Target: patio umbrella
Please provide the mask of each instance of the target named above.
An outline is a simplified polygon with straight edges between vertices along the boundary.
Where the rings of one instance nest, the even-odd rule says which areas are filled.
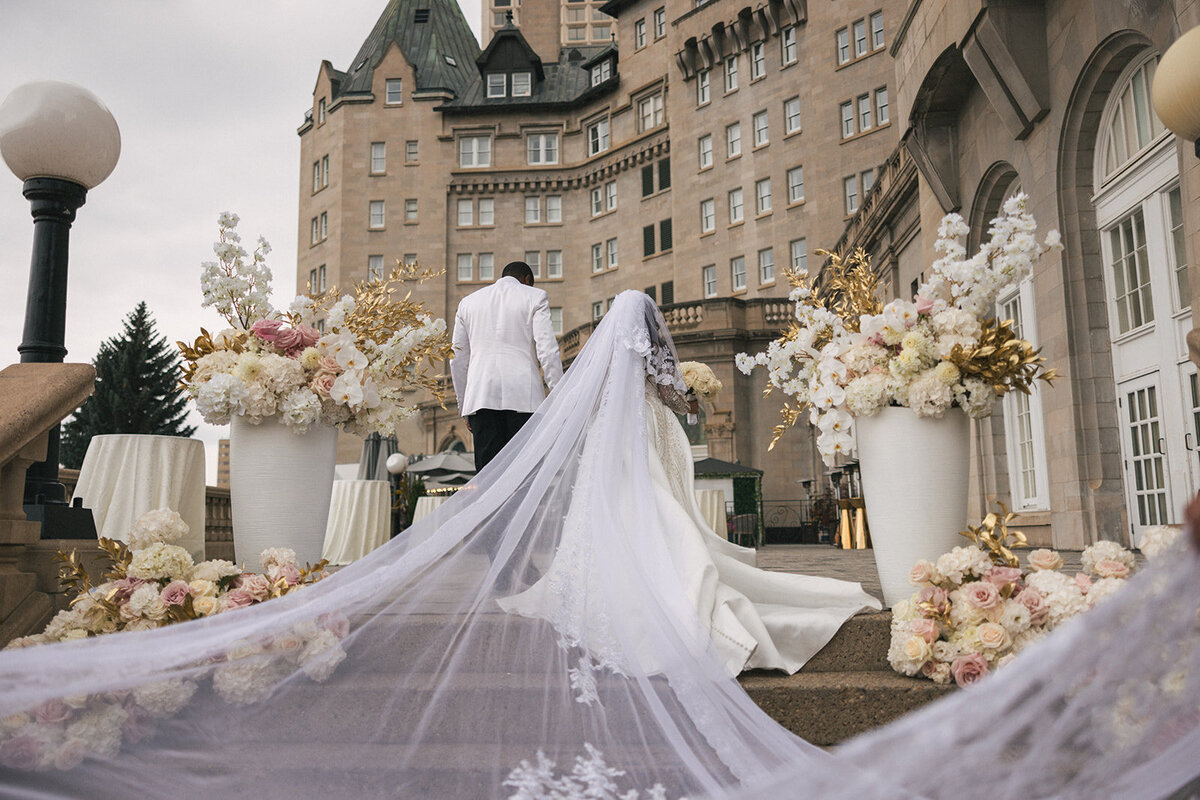
[[[395,436],[382,436],[378,433],[371,433],[365,439],[359,461],[357,479],[362,480],[390,480],[390,475],[386,468],[386,463],[389,456],[398,452],[398,443]]]

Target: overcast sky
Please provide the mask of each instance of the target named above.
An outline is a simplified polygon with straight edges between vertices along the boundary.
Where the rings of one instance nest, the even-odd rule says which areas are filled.
[[[0,0],[0,101],[16,86],[39,79],[66,80],[85,86],[107,104],[122,131],[122,154],[114,173],[90,193],[72,229],[66,336],[69,362],[90,362],[102,341],[120,332],[124,316],[144,299],[168,341],[195,338],[201,325],[213,330],[224,326],[214,310],[200,308],[199,263],[211,259],[218,212],[229,210],[241,215],[240,231],[247,243],[264,234],[274,249],[267,262],[273,271],[276,305],[285,305],[295,292],[298,191],[301,179],[297,130],[309,106],[321,59],[346,70],[388,0]],[[0,273],[4,278],[0,301],[0,366],[18,361],[32,244],[32,222],[19,180],[0,164]],[[228,429],[207,427],[193,410],[192,420],[206,444],[209,483],[216,481],[216,442]],[[479,0],[459,0],[471,29],[479,36]]]

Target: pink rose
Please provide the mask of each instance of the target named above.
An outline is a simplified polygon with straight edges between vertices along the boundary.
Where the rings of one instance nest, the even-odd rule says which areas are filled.
[[[264,600],[268,597],[271,587],[271,582],[266,576],[255,573],[243,573],[238,580],[236,588],[248,594],[256,601],[260,601]]]
[[[234,589],[226,594],[222,599],[222,604],[223,610],[233,610],[243,608],[254,604],[256,601],[253,595],[241,589]]]
[[[112,585],[116,592],[111,599],[118,604],[127,601],[134,591],[146,583],[144,579],[133,577],[128,577],[115,581]]]
[[[987,660],[982,654],[974,653],[956,657],[951,666],[951,672],[957,685],[961,687],[969,686],[986,676],[989,670]]]
[[[342,612],[332,612],[319,618],[317,623],[335,635],[338,639],[344,639],[349,633],[349,620]]]
[[[165,605],[182,605],[189,594],[190,594],[188,582],[181,580],[176,580],[167,584],[160,594],[160,598]]]
[[[1041,592],[1031,587],[1025,587],[1015,598],[1024,605],[1030,614],[1030,621],[1032,626],[1039,626],[1044,625],[1048,618],[1049,612],[1049,606]]]
[[[928,604],[932,607],[932,613],[937,614],[945,614],[949,609],[949,595],[945,590],[934,586],[925,586],[917,594],[917,605]]]
[[[923,315],[927,315],[931,313],[936,302],[931,298],[920,295],[914,296],[915,308],[918,314]]]
[[[1021,568],[994,566],[983,576],[985,580],[995,585],[998,589],[1002,589],[1009,584],[1015,584],[1020,580],[1022,573]]]
[[[19,735],[0,743],[0,763],[11,769],[28,771],[36,769],[40,765],[42,745],[36,738],[26,735]]]
[[[1124,578],[1128,577],[1130,571],[1128,566],[1123,562],[1113,559],[1103,559],[1095,563],[1094,570],[1099,577],[1104,578]]]
[[[1091,578],[1087,575],[1083,573],[1077,573],[1074,577],[1074,582],[1079,588],[1082,593],[1086,595],[1092,584]]]
[[[273,344],[282,326],[282,322],[275,320],[262,320],[251,325],[251,332],[263,340]]]
[[[932,563],[924,559],[920,559],[910,570],[908,578],[910,584],[916,586],[921,586],[927,583],[932,583],[936,573],[936,569]]]
[[[299,337],[299,345],[298,349],[302,350],[315,345],[319,341],[321,334],[318,330],[312,327],[303,325],[299,325],[294,329]]]
[[[72,709],[68,706],[60,699],[52,699],[46,701],[37,707],[32,713],[39,723],[48,724],[64,722],[72,716]]]
[[[299,583],[302,576],[301,569],[297,566],[293,564],[286,564],[282,565],[272,565],[269,569],[269,575],[271,583],[275,583],[282,578],[288,586],[293,586]]]
[[[927,642],[931,644],[938,639],[939,633],[939,628],[937,623],[933,619],[925,618],[918,618],[910,622],[909,626],[912,633],[923,638]]]
[[[972,582],[963,587],[963,593],[967,602],[979,609],[987,610],[996,607],[1001,601],[999,590],[995,584],[985,580]]]
[[[275,346],[289,354],[303,348],[298,348],[301,338],[297,331],[293,328],[281,328],[275,338],[274,341]]]
[[[310,389],[321,398],[329,398],[335,381],[337,376],[332,373],[323,371],[316,375],[310,385]]]
[[[1063,560],[1059,554],[1049,549],[1041,548],[1031,552],[1028,557],[1028,562],[1030,566],[1037,570],[1057,570],[1061,568],[1063,564]]]
[[[319,372],[326,372],[336,374],[342,373],[342,368],[336,359],[326,356],[322,356],[318,365]]]

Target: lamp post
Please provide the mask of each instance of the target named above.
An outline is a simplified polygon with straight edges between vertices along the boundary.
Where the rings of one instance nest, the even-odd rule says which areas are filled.
[[[33,248],[22,343],[18,347],[21,362],[60,363],[64,361],[69,230],[78,208],[84,204],[88,190],[105,180],[116,165],[120,152],[120,133],[115,120],[103,103],[90,92],[72,83],[41,81],[18,86],[0,105],[0,154],[13,173],[24,182],[23,194],[30,202],[34,225]],[[27,472],[24,499],[25,512],[29,520],[43,522],[43,538],[87,538],[96,536],[91,511],[78,506],[67,506],[65,489],[58,480],[59,425],[49,431],[46,460],[31,466]]]
[[[1156,69],[1151,93],[1155,111],[1164,125],[1179,137],[1194,143],[1196,155],[1200,159],[1200,27],[1195,27],[1178,38],[1162,56]]]

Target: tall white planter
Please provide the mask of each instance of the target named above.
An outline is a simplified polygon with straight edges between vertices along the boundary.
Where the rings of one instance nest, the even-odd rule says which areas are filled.
[[[922,418],[906,407],[885,407],[876,416],[856,418],[855,423],[863,492],[877,567],[886,605],[892,606],[910,597],[915,590],[906,580],[912,566],[920,559],[932,560],[967,541],[957,533],[966,527],[969,456],[969,420],[959,408],[951,408],[942,419]]]
[[[230,461],[230,486],[235,554],[238,563],[245,563],[248,569],[257,570],[259,553],[270,546],[294,548],[300,563],[314,563],[320,559],[330,504],[336,456],[337,430],[327,425],[313,425],[306,434],[294,434],[274,416],[255,426],[235,416],[231,424]]]

